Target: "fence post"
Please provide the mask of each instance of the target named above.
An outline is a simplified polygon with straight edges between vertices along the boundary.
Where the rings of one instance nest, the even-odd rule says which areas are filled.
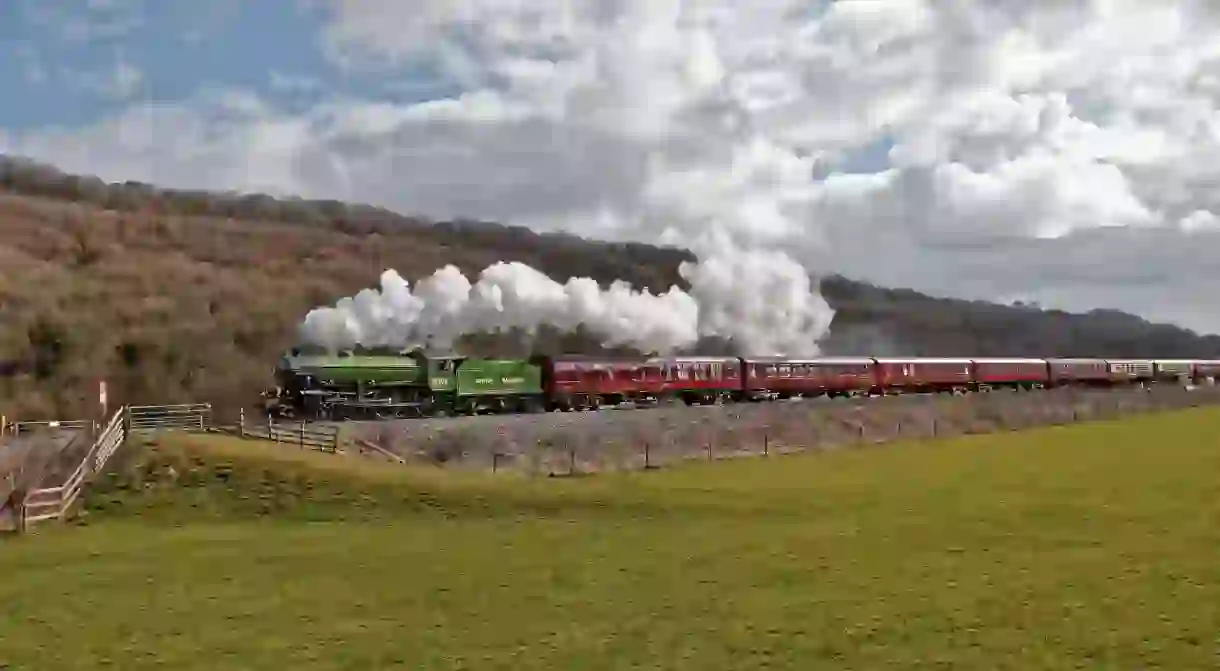
[[[299,445],[302,450],[305,446],[305,430],[306,424],[304,420],[301,420],[299,428]]]
[[[26,506],[26,499],[28,496],[28,492],[21,492],[18,498],[14,499],[15,509],[15,514],[16,534],[23,535],[27,531],[28,521],[28,514]]]
[[[652,465],[650,459],[650,443],[647,441],[645,441],[644,448],[644,459],[645,457],[644,469],[648,470],[652,468]]]
[[[239,437],[244,439],[245,437],[244,421],[245,413],[244,408],[239,408],[239,423],[238,427],[239,431]]]
[[[763,456],[769,456],[769,433],[765,431],[764,434],[764,445]]]
[[[272,416],[268,412],[267,418],[268,438],[272,440],[277,443],[279,442],[278,434],[277,436],[274,431]]]

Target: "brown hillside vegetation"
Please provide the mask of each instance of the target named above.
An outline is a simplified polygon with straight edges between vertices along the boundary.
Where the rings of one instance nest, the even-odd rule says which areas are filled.
[[[107,185],[96,178],[67,175],[27,160],[0,158],[0,414],[24,418],[79,417],[94,413],[98,380],[107,379],[112,403],[210,401],[227,410],[251,401],[267,383],[278,353],[293,343],[294,329],[308,309],[374,285],[383,269],[395,268],[412,281],[449,262],[471,275],[497,260],[526,262],[561,281],[586,274],[604,283],[618,278],[657,291],[679,282],[677,263],[692,258],[688,251],[637,244],[610,244],[482,222],[427,222],[371,207],[329,201],[277,200],[266,196],[161,190],[144,184]],[[837,314],[826,349],[831,352],[1000,355],[1220,356],[1220,340],[1108,310],[1086,315],[932,298],[907,290],[889,290],[832,276],[822,286]],[[589,350],[595,346],[577,335],[549,335],[538,346],[545,350]],[[501,344],[471,343],[481,349]]]

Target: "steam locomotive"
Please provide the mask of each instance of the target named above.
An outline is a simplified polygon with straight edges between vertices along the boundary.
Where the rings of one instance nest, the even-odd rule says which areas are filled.
[[[799,397],[983,392],[1002,388],[1028,390],[1066,386],[1109,386],[1154,383],[1213,384],[1220,375],[1220,360],[1168,359],[1039,358],[727,357],[676,357],[602,358],[582,356],[537,356],[524,359],[475,358],[449,353],[406,352],[311,354],[296,350],[284,354],[275,370],[276,386],[264,393],[266,411],[276,416],[305,419],[360,419],[587,410],[626,403],[652,405],[665,403],[714,404],[763,401]]]

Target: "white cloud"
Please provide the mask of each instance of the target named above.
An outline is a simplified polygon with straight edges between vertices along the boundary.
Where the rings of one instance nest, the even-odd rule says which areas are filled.
[[[112,41],[121,39],[144,25],[143,0],[61,0],[57,2],[47,2],[39,0],[20,0],[22,12],[32,25],[48,29],[63,42],[78,44],[101,41]]]
[[[285,73],[273,69],[269,74],[269,86],[272,91],[289,94],[314,93],[323,88],[323,83],[318,78],[296,74]]]
[[[970,297],[1028,296],[1045,304],[1080,309],[1109,305],[1220,331],[1220,309],[1199,292],[1220,280],[1208,251],[1220,205],[1220,16],[1202,0],[960,0],[843,0],[833,3],[790,0],[617,0],[584,4],[558,0],[330,0],[323,49],[344,67],[397,79],[409,71],[438,71],[464,95],[416,105],[334,98],[296,116],[263,102],[233,107],[205,97],[157,107],[135,107],[88,129],[44,129],[15,136],[11,149],[114,179],[140,179],[181,186],[260,189],[369,201],[416,214],[475,216],[612,237],[689,243],[713,228],[767,246],[781,246],[821,271],[840,271],[881,282]]]
[[[105,77],[95,81],[96,88],[101,94],[109,98],[119,100],[126,100],[137,94],[145,80],[143,71],[120,57],[110,71],[106,73]]]
[[[10,52],[15,61],[20,64],[22,76],[26,83],[36,85],[45,84],[49,78],[46,67],[40,54],[33,44],[26,42],[16,42],[10,45]]]
[[[1186,232],[1203,231],[1220,231],[1220,217],[1210,211],[1202,210],[1196,210],[1189,215],[1181,219],[1179,223],[1180,228]]]

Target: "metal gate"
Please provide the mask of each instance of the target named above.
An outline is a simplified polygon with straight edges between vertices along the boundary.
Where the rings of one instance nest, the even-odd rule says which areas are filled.
[[[129,406],[126,411],[125,423],[128,433],[143,433],[172,430],[204,430],[208,427],[211,417],[211,405],[207,403],[194,404],[162,405]]]

